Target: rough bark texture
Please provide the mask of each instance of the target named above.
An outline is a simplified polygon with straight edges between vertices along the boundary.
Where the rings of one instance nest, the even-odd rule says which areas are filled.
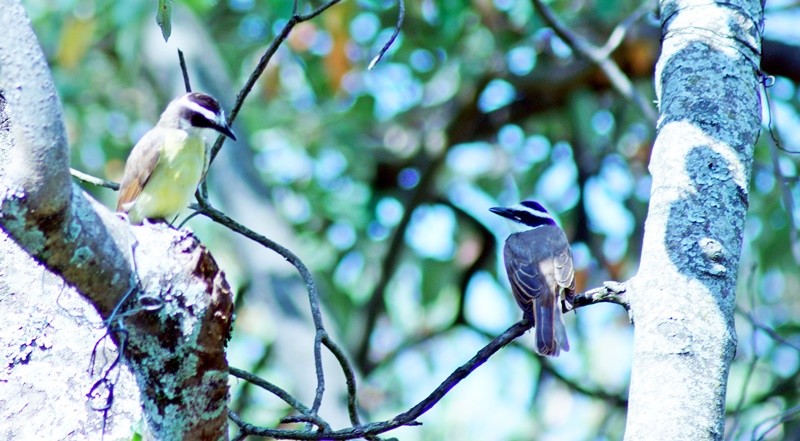
[[[131,227],[70,182],[61,109],[43,56],[20,3],[0,0],[0,92],[0,238],[0,267],[5,279],[0,286],[0,315],[14,332],[5,332],[0,343],[8,368],[2,378],[17,395],[4,393],[0,414],[9,416],[8,439],[22,439],[16,434],[25,434],[30,419],[19,417],[27,413],[39,421],[53,421],[55,403],[62,399],[79,401],[84,413],[71,406],[72,413],[59,426],[43,427],[36,433],[41,438],[63,439],[65,433],[78,438],[100,438],[97,413],[87,409],[84,396],[95,378],[86,373],[90,352],[103,333],[89,327],[105,325],[89,312],[74,316],[61,303],[66,297],[59,296],[75,287],[86,303],[75,307],[83,311],[90,304],[108,324],[124,330],[113,333],[113,342],[123,349],[123,360],[138,383],[147,439],[227,439],[227,363],[224,352],[232,317],[232,300],[224,276],[210,255],[191,234],[162,226]],[[124,368],[119,381],[115,374],[108,377],[115,385],[113,414],[128,418],[128,428],[139,419],[130,408],[136,400]],[[96,369],[110,368],[116,350],[107,338],[96,361]],[[51,387],[53,381],[66,378],[67,388]],[[19,260],[23,250],[33,259]],[[113,320],[108,319],[119,305]],[[29,263],[31,271],[21,269]]]
[[[95,380],[87,372],[94,343],[106,333],[101,318],[94,308],[72,288],[65,286],[63,279],[47,270],[0,230],[0,341],[0,357],[3,368],[0,379],[0,440],[50,440],[79,441],[100,438],[103,413],[88,408],[86,396]],[[135,379],[123,364],[115,386],[115,400],[106,420],[106,440],[131,440],[131,424],[142,417]]]
[[[223,350],[228,339],[232,316],[232,298],[225,278],[208,252],[189,232],[175,230],[163,225],[133,229],[136,237],[136,264],[142,287],[137,301],[131,302],[131,311],[137,311],[125,321],[128,334],[125,356],[142,392],[141,398],[147,421],[147,429],[153,440],[214,440],[227,438],[228,365]]]
[[[761,5],[757,1],[725,3],[664,0],[660,5],[664,43],[656,74],[656,88],[661,110],[650,169],[653,181],[639,274],[632,280],[631,307],[635,322],[634,355],[626,440],[715,440],[723,438],[725,394],[729,369],[736,346],[733,318],[736,283],[754,144],[758,135],[761,112],[757,93],[760,44]]]

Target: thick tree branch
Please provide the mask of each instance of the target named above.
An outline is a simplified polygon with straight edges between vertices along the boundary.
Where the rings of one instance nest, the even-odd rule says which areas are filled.
[[[122,351],[124,360],[138,382],[147,436],[156,439],[222,439],[227,437],[227,363],[223,352],[230,330],[232,300],[224,276],[208,253],[190,234],[159,226],[132,227],[81,191],[70,179],[67,149],[59,103],[43,56],[19,2],[0,1],[0,25],[12,38],[0,38],[0,110],[3,114],[0,132],[0,179],[0,227],[28,253],[68,284],[77,288],[99,313],[109,327],[109,334]],[[106,376],[113,368],[113,362],[107,366],[98,365],[109,405],[113,406],[114,380]],[[71,326],[86,326],[77,319]]]
[[[68,170],[69,160],[66,135],[62,119],[61,108],[47,65],[27,16],[20,2],[12,0],[1,0],[0,5],[0,27],[6,36],[0,39],[0,93],[7,99],[11,134],[16,144],[25,147],[11,150],[5,159],[5,192],[24,189],[27,208],[36,219],[43,219],[64,212],[72,195]]]

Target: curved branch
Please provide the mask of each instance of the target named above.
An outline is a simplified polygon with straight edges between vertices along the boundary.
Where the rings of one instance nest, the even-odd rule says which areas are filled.
[[[616,90],[624,97],[634,103],[651,123],[655,123],[658,115],[653,107],[635,88],[630,80],[614,61],[610,59],[608,51],[595,46],[585,39],[575,33],[565,25],[551,9],[541,0],[532,0],[533,4],[545,21],[565,43],[575,50],[577,54],[591,61],[601,69]]]
[[[299,412],[305,417],[307,422],[310,422],[325,430],[331,430],[329,424],[321,418],[313,414],[311,410],[287,392],[278,386],[254,374],[244,370],[233,367],[229,367],[229,371],[230,375],[239,378],[255,385],[271,393]]]
[[[315,366],[317,374],[317,389],[311,411],[315,414],[321,404],[325,386],[321,358],[321,346],[323,338],[328,335],[324,327],[316,285],[310,272],[301,259],[285,247],[245,227],[211,205],[208,201],[198,198],[200,204],[195,207],[199,213],[220,224],[274,251],[283,257],[297,269],[306,286],[311,311],[316,333],[314,346],[315,360]]]
[[[228,124],[231,125],[238,115],[245,100],[266,68],[269,62],[280,46],[288,37],[292,30],[297,24],[313,19],[323,12],[341,1],[342,0],[329,0],[316,9],[305,15],[297,13],[296,9],[297,3],[295,2],[292,16],[286,23],[279,34],[271,43],[267,48],[237,96],[235,103],[227,119]],[[219,136],[211,149],[209,165],[213,162],[222,146],[226,136]]]

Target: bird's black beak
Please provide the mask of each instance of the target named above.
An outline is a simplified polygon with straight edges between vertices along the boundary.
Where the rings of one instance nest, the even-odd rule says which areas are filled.
[[[510,219],[514,219],[515,217],[513,214],[512,210],[509,209],[504,207],[492,207],[488,210],[493,213]]]
[[[223,123],[224,124],[219,124],[214,126],[214,129],[235,141],[237,140],[236,136],[227,124]]]

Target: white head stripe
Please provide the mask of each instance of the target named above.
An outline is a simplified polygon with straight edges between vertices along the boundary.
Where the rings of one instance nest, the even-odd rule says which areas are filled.
[[[207,118],[208,120],[218,122],[218,117],[215,113],[199,104],[188,99],[188,95],[184,95],[180,100],[180,104],[184,107],[200,114]]]
[[[536,210],[521,204],[517,204],[509,208],[511,208],[515,210],[524,211],[532,214],[538,217],[550,219],[554,218],[547,212]]]

